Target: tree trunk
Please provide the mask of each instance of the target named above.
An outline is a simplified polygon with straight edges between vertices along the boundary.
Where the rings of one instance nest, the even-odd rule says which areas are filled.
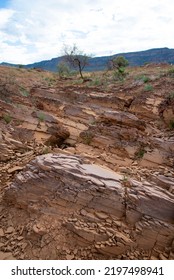
[[[84,78],[82,74],[82,70],[80,61],[78,59],[78,62],[79,72],[82,79],[84,80]]]

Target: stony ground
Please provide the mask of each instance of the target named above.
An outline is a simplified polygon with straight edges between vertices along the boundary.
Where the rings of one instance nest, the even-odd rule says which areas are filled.
[[[60,79],[54,74],[38,70],[30,70],[0,67],[0,186],[0,259],[107,259],[111,258],[120,259],[173,259],[173,235],[174,199],[174,72],[172,67],[167,65],[148,65],[140,68],[128,69],[129,74],[124,81],[115,81],[110,73],[94,73],[86,83],[82,83],[78,78]],[[140,224],[133,228],[125,219],[124,215],[119,217],[104,217],[104,209],[96,212],[91,223],[83,218],[88,214],[74,217],[74,212],[67,215],[66,226],[62,226],[62,220],[54,218],[49,214],[40,215],[38,211],[29,212],[26,207],[16,207],[4,200],[4,194],[14,180],[18,180],[18,176],[27,165],[39,155],[47,154],[50,152],[70,156],[74,155],[105,168],[109,168],[121,176],[121,181],[124,186],[132,184],[136,190],[135,180],[145,186],[150,185],[152,196],[159,192],[164,201],[160,206],[163,210],[156,221],[157,225],[161,224],[160,231],[162,235],[164,230],[167,242],[161,237],[160,242],[164,242],[163,247],[157,246],[150,246],[153,237],[148,237],[147,242],[143,239],[136,248],[135,243],[136,238],[132,235],[136,228],[148,236],[149,232],[155,223],[153,219],[149,222],[149,216],[145,213]],[[97,234],[104,236],[107,231],[107,239],[91,243],[89,231],[97,228]],[[111,245],[113,241],[113,235],[124,241],[124,250],[113,249]],[[133,249],[126,244],[134,242]],[[84,228],[87,228],[88,235],[84,233]],[[72,232],[72,223],[76,224]],[[122,241],[117,241],[121,248]],[[49,203],[54,203],[50,197]],[[155,244],[159,242],[157,237]]]

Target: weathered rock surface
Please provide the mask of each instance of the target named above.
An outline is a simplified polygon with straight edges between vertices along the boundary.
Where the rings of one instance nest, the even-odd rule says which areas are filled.
[[[48,236],[50,236],[48,243],[53,244],[57,249],[54,253],[54,259],[63,249],[63,243],[67,246],[71,252],[76,249],[83,248],[89,252],[83,258],[93,258],[96,253],[103,257],[107,255],[120,258],[128,252],[143,250],[148,251],[147,258],[154,256],[158,257],[158,251],[168,249],[168,257],[171,252],[174,232],[174,195],[166,188],[164,188],[154,180],[148,181],[139,181],[129,178],[128,180],[121,175],[110,170],[97,165],[86,162],[77,156],[71,156],[60,154],[46,154],[38,157],[29,163],[24,170],[17,174],[14,182],[6,189],[3,201],[5,206],[9,205],[16,216],[24,215],[26,218],[29,213],[29,217],[20,222],[24,225],[24,231],[29,232],[26,236],[32,242],[38,238],[42,240],[44,247],[47,242]],[[159,178],[163,184],[168,184],[163,178]],[[60,242],[62,231],[63,230],[63,236],[64,243]],[[73,258],[69,252],[68,258]]]
[[[65,140],[66,144],[75,147],[74,154],[82,154],[87,157],[96,162],[107,166],[113,170],[117,171],[118,167],[127,166],[131,166],[137,159],[139,166],[157,168],[162,165],[173,167],[174,161],[174,150],[173,152],[174,140],[169,133],[161,132],[160,123],[162,120],[161,114],[166,110],[170,109],[171,104],[162,106],[161,112],[159,109],[161,104],[165,103],[166,97],[166,93],[161,89],[161,85],[164,81],[156,79],[151,76],[154,86],[153,94],[143,90],[143,84],[139,87],[133,84],[122,87],[114,88],[110,91],[105,91],[100,88],[90,88],[79,86],[68,86],[60,85],[57,89],[33,88],[32,93],[33,97],[43,104],[43,107],[55,114],[60,123],[70,132],[70,136]],[[88,145],[90,153],[86,150],[83,154],[82,144]],[[165,81],[166,82],[169,87],[172,81]],[[170,122],[174,117],[170,116]],[[96,158],[95,154],[99,155]],[[167,122],[172,125],[169,121]]]
[[[174,161],[174,98],[173,94],[174,78],[169,65],[151,65],[138,68],[131,68],[123,82],[114,80],[111,73],[94,73],[90,82],[80,84],[78,79],[58,79],[57,74],[32,70],[4,67],[0,69],[0,189],[0,258],[4,259],[13,257],[19,259],[110,259],[173,259],[174,255],[172,239],[173,231]],[[39,155],[46,154],[53,152],[56,154],[35,158]]]

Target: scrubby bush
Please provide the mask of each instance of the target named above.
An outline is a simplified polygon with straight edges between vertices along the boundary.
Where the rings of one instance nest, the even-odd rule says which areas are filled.
[[[174,67],[172,67],[172,68],[168,70],[167,74],[168,76],[173,78],[174,76]]]
[[[23,87],[21,85],[19,88],[22,95],[22,96],[27,97],[29,96],[29,91]]]
[[[60,62],[57,67],[59,76],[60,78],[64,77],[68,77],[69,76],[71,71],[70,70],[69,66],[64,62]]]
[[[150,82],[150,78],[148,76],[144,75],[139,75],[135,77],[135,80],[142,81],[143,83],[147,83]]]
[[[40,122],[44,122],[45,121],[45,117],[44,113],[40,112],[39,111],[38,115],[37,115]]]
[[[90,145],[91,142],[94,137],[94,134],[92,132],[88,131],[85,131],[81,133],[80,136],[82,139],[84,144],[89,145]]]
[[[143,158],[145,153],[146,153],[146,151],[144,147],[138,147],[140,148],[136,151],[135,156],[136,159],[142,159]]]
[[[12,121],[12,117],[8,114],[6,114],[2,116],[4,117],[3,118],[6,123],[7,124],[8,124]]]
[[[144,91],[148,92],[146,91],[152,91],[153,90],[153,86],[150,84],[146,84],[144,87]]]
[[[171,92],[169,95],[169,99],[172,100],[174,99],[174,92]]]
[[[108,65],[108,69],[110,70],[114,70],[114,78],[121,80],[123,80],[123,79],[126,75],[125,69],[129,64],[128,60],[126,59],[124,59],[126,58],[122,56],[118,56],[109,61]]]
[[[172,120],[170,120],[169,125],[169,129],[172,130],[174,129],[174,119]]]

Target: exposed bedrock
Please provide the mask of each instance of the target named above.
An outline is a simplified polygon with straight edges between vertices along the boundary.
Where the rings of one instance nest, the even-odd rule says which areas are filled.
[[[45,217],[50,218],[53,227],[59,225],[59,230],[64,229],[66,242],[71,249],[73,243],[80,247],[90,246],[99,252],[100,254],[112,256],[120,256],[130,250],[135,250],[140,249],[149,250],[150,255],[166,248],[171,249],[174,233],[174,195],[168,189],[155,180],[138,182],[133,179],[128,179],[119,174],[100,166],[89,163],[77,156],[71,156],[60,154],[48,154],[39,156],[28,164],[25,169],[16,175],[15,181],[6,189],[3,201],[8,207],[8,205],[20,213],[26,212],[30,218],[33,217],[33,230],[36,235],[44,237],[48,233],[49,229],[44,223]],[[25,226],[26,220],[21,222]],[[64,245],[59,244],[60,247]]]

